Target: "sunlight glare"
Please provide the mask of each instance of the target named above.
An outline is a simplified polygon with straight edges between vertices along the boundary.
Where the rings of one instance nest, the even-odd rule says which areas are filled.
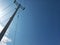
[[[3,27],[0,23],[0,34],[3,29]]]

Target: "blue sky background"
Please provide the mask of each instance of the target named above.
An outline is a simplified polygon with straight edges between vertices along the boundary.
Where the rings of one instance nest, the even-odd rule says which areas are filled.
[[[13,21],[10,26],[8,30],[10,30],[9,34],[8,38],[9,36],[12,40],[12,42],[10,43],[7,44],[9,45],[13,45],[14,42],[15,41],[15,44],[16,45],[60,45],[60,1],[58,0],[16,0],[23,5],[23,7],[24,5],[26,9],[23,11],[20,9],[19,10]],[[16,35],[15,35],[15,31],[16,31]],[[15,39],[14,41],[14,39],[15,36]],[[12,9],[11,7],[10,9]]]

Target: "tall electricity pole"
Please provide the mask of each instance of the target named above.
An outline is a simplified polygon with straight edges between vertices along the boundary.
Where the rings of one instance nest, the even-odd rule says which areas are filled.
[[[15,16],[19,8],[21,8],[23,11],[25,8],[15,0],[14,1],[14,2],[17,7],[15,11],[12,16],[11,16],[9,20],[5,26],[0,34],[0,41],[1,41],[8,28],[13,20],[13,19]]]

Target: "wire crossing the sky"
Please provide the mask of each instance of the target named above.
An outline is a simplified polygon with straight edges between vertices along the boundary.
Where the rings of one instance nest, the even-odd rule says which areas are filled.
[[[6,16],[13,11],[13,9],[4,14],[2,15],[1,13],[2,16],[0,18],[2,18]]]
[[[3,9],[2,8],[1,12],[4,11],[11,6],[11,4],[9,5]]]
[[[11,7],[13,7],[12,4],[9,4],[8,6],[1,10],[0,11],[1,15],[0,13],[1,16],[2,14],[3,13],[8,10],[10,10]]]

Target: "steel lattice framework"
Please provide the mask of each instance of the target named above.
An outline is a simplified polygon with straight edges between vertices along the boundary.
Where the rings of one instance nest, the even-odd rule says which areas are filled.
[[[16,14],[20,7],[23,11],[25,8],[15,0],[14,1],[14,3],[17,7],[13,14],[12,15],[7,23],[0,34],[0,41],[1,41],[5,33],[9,27],[11,23],[12,22],[14,17],[15,17]]]

